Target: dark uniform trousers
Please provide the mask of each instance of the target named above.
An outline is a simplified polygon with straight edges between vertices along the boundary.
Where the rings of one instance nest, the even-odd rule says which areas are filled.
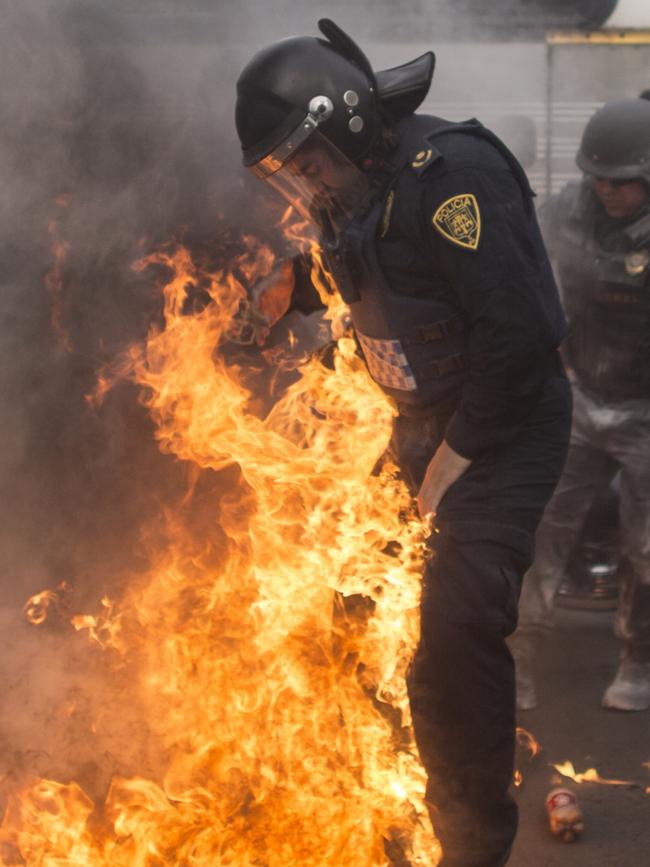
[[[512,441],[483,452],[445,495],[440,505],[423,584],[420,643],[410,669],[408,686],[416,740],[428,777],[427,798],[434,828],[443,845],[443,867],[499,867],[506,863],[517,826],[517,807],[509,793],[514,769],[515,725],[514,664],[505,640],[516,627],[518,599],[523,575],[532,560],[534,532],[563,468],[570,421],[571,391],[562,371],[548,378],[534,408]],[[446,417],[417,421],[399,416],[394,425],[393,450],[414,493],[420,486],[428,462],[443,437]]]
[[[620,470],[620,517],[622,562],[619,570],[620,588],[616,625],[617,636],[626,643],[626,652],[640,661],[650,661],[650,401],[603,402],[592,398],[574,385],[574,414],[569,453],[563,476],[545,514],[537,534],[535,564],[526,576],[520,606],[520,632],[534,635],[546,633],[551,626],[554,599],[589,508],[596,495],[607,487],[616,473]]]

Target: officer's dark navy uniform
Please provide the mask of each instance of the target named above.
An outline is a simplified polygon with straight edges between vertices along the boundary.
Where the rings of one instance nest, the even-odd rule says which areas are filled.
[[[577,162],[587,173],[582,183],[571,183],[540,212],[545,237],[558,272],[569,328],[565,351],[573,382],[574,412],[571,446],[564,473],[538,532],[536,562],[526,577],[521,604],[521,625],[513,645],[518,663],[518,699],[521,709],[530,709],[536,702],[531,666],[536,640],[550,628],[554,597],[590,505],[620,470],[620,525],[622,560],[619,570],[620,587],[616,631],[623,644],[623,657],[616,677],[603,696],[604,706],[622,710],[643,710],[650,707],[650,185],[650,104],[643,99],[608,102],[587,124]],[[598,197],[594,177],[632,186],[634,195],[630,214],[612,215]],[[605,185],[605,196],[612,195]]]
[[[433,66],[423,76],[427,55],[414,63],[410,92],[408,67],[374,75],[360,51],[327,21],[321,28],[345,64],[339,80],[332,72],[332,47],[320,40],[287,40],[274,48],[285,64],[299,63],[305,47],[312,67],[323,57],[311,114],[327,116],[317,132],[326,135],[328,117],[335,119],[338,93],[348,122],[350,104],[363,125],[369,125],[373,112],[363,113],[362,72],[371,95],[378,91],[399,143],[389,155],[376,158],[372,145],[361,155],[363,170],[373,180],[369,192],[340,228],[334,207],[320,220],[324,248],[339,289],[348,304],[358,344],[371,375],[399,407],[392,447],[415,494],[443,437],[456,453],[473,461],[465,474],[449,488],[439,507],[431,545],[435,551],[424,578],[420,643],[410,671],[409,692],[417,742],[429,779],[428,796],[435,828],[444,848],[444,867],[498,867],[506,862],[516,827],[516,808],[507,791],[512,780],[515,724],[514,668],[504,638],[515,629],[521,577],[531,561],[533,534],[562,469],[569,432],[570,391],[556,350],[566,330],[554,281],[541,239],[526,176],[502,143],[475,120],[461,125],[412,113],[428,90]],[[246,161],[254,162],[245,109],[255,93],[261,69],[268,80],[272,47],[254,58],[239,79],[238,125]],[[276,168],[301,132],[286,123],[283,140],[270,157],[258,150],[259,175]],[[308,292],[303,284],[295,303],[309,309]],[[331,137],[345,147],[344,131],[334,128]]]

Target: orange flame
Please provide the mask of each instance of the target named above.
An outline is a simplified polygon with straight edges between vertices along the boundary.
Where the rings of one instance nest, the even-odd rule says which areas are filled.
[[[168,759],[161,779],[115,778],[103,806],[104,823],[93,822],[93,805],[79,787],[42,780],[13,797],[3,823],[1,841],[13,848],[27,864],[128,867],[158,864],[385,867],[389,850],[415,866],[435,867],[441,856],[424,804],[425,776],[412,741],[404,675],[417,640],[417,616],[425,533],[406,490],[389,460],[376,470],[390,438],[392,408],[368,376],[350,337],[340,337],[332,371],[314,357],[301,366],[301,377],[263,420],[251,412],[251,389],[243,384],[244,371],[219,352],[251,282],[273,267],[264,249],[250,238],[248,252],[228,268],[210,273],[181,247],[149,256],[137,266],[164,265],[171,275],[164,288],[164,327],[152,329],[145,344],[130,349],[112,377],[128,376],[140,385],[162,450],[205,471],[238,466],[239,483],[212,505],[203,536],[193,535],[175,514],[167,514],[166,542],[153,553],[150,568],[116,604],[105,600],[103,614],[76,616],[72,622],[128,667],[139,702],[148,711],[148,725]],[[196,313],[183,309],[189,287],[206,287],[213,302]],[[319,289],[334,311],[343,309],[319,271]]]
[[[62,607],[65,607],[64,596],[70,588],[67,582],[62,581],[55,590],[47,589],[31,596],[24,605],[23,612],[27,620],[33,625],[40,625],[48,619],[50,613],[50,609],[60,611]]]
[[[517,727],[516,732],[516,737],[517,745],[527,752],[529,760],[532,760],[538,756],[541,752],[541,745],[532,733],[526,730],[522,727]]]
[[[26,603],[23,610],[28,621],[34,625],[40,625],[47,619],[50,606],[58,604],[58,596],[54,591],[46,590],[33,595]]]
[[[74,615],[70,621],[75,630],[80,631],[84,629],[88,629],[88,637],[103,648],[124,649],[121,640],[121,615],[113,615],[113,603],[105,597],[101,600],[105,611],[100,615]]]
[[[636,785],[634,781],[610,779],[601,778],[596,769],[592,768],[588,769],[584,772],[578,774],[570,760],[563,763],[552,765],[562,776],[567,777],[573,780],[577,783],[588,782],[604,785],[619,786],[632,786]]]
[[[519,759],[523,755],[527,763],[532,762],[541,752],[541,746],[533,734],[521,727],[517,727],[516,732],[517,755]],[[519,768],[515,768],[513,783],[517,789],[521,787],[524,781],[523,771]]]

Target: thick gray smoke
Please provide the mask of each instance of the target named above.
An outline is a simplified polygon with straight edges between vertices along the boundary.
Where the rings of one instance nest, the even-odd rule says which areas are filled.
[[[154,495],[149,474],[160,474],[148,424],[131,395],[118,390],[97,413],[84,401],[102,364],[146,331],[159,306],[149,275],[137,279],[129,266],[142,252],[177,234],[213,232],[218,208],[225,209],[238,184],[238,161],[224,109],[232,109],[231,87],[219,68],[219,50],[213,46],[201,66],[169,62],[174,44],[138,44],[129,30],[129,14],[115,14],[107,3],[29,2],[5,5],[0,41],[3,131],[0,147],[0,168],[3,184],[0,225],[3,253],[1,372],[4,422],[0,470],[4,495],[1,527],[5,592],[17,597],[65,579],[100,585],[102,576],[112,574],[137,541],[137,528]],[[53,244],[67,245],[57,266]],[[182,45],[185,60],[192,58],[192,45]]]
[[[219,43],[176,44],[158,14],[159,37],[151,40],[146,19],[119,3],[29,0],[2,3],[0,37],[0,111],[3,121],[0,143],[0,237],[2,269],[0,297],[0,394],[2,413],[0,448],[0,543],[2,650],[0,654],[0,768],[10,788],[15,775],[78,776],[95,792],[103,790],[112,772],[130,772],[113,754],[127,755],[134,739],[124,729],[102,739],[101,767],[90,757],[95,748],[81,736],[102,705],[110,707],[119,686],[102,669],[102,662],[66,624],[73,611],[95,610],[104,593],[115,594],[126,575],[142,564],[141,529],[182,493],[186,469],[158,452],[151,424],[130,385],[115,388],[98,410],[85,401],[100,369],[133,341],[142,338],[161,310],[151,274],[136,276],[130,265],[146,251],[174,236],[205,244],[218,238],[217,213],[227,221],[245,193],[231,127],[234,69],[221,55]],[[31,593],[69,583],[68,611],[35,628],[23,618],[22,605]],[[73,722],[63,711],[75,707]]]

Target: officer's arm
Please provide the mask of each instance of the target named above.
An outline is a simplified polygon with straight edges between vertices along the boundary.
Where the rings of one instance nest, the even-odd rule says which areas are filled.
[[[310,277],[311,269],[310,256],[300,255],[293,258],[281,261],[268,276],[257,283],[252,292],[253,305],[266,322],[269,329],[285,315],[293,309],[307,315],[324,307],[316,289],[313,285]]]
[[[426,188],[424,214],[434,265],[456,296],[468,328],[468,350],[470,366],[459,404],[447,428],[445,442],[459,455],[471,460],[489,446],[509,441],[532,407],[547,374],[553,341],[546,294],[556,290],[543,273],[545,253],[535,228],[531,201],[526,201],[514,176],[506,168],[493,170],[488,174],[475,169],[452,172],[433,178]]]
[[[271,330],[285,315],[294,310],[307,315],[324,307],[316,289],[313,285],[310,277],[311,269],[311,257],[300,255],[290,259],[281,260],[266,277],[261,280],[251,289],[251,305],[255,315],[260,321],[258,325],[257,338],[258,343],[263,344],[267,339]]]

